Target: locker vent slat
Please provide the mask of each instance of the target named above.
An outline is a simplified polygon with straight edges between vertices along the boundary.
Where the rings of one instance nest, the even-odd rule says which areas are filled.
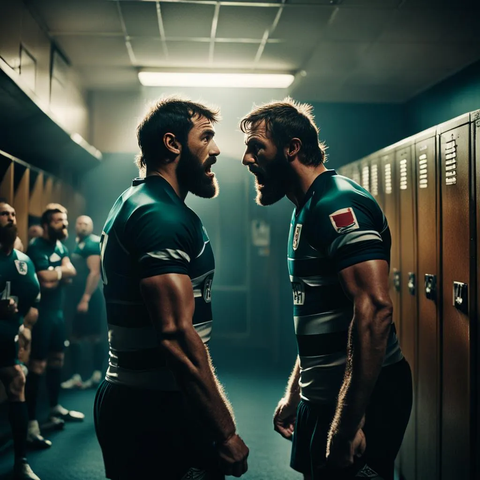
[[[444,163],[445,167],[445,179],[446,185],[455,185],[457,182],[457,151],[456,140],[454,139],[445,143],[445,161]]]

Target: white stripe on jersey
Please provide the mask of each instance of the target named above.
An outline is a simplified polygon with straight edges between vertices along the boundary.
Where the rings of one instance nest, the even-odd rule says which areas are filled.
[[[209,320],[209,321],[204,322],[194,325],[194,327],[196,331],[204,343],[210,342],[209,341],[211,337],[212,327],[213,320]]]
[[[295,334],[300,335],[312,335],[346,331],[348,329],[353,317],[352,307],[345,309],[339,309],[308,315],[298,316],[294,316]]]
[[[293,283],[297,283],[301,281],[307,285],[312,287],[316,287],[328,285],[336,285],[338,282],[338,278],[335,276],[324,276],[318,275],[305,277],[295,276],[290,275],[290,281]]]
[[[328,250],[328,254],[331,256],[340,248],[346,245],[371,240],[378,240],[383,242],[381,235],[377,231],[371,230],[367,230],[363,231],[356,231],[348,233],[337,238],[333,241]]]
[[[202,255],[205,250],[207,244],[210,243],[210,240],[206,240],[208,241],[205,241],[202,249],[199,254],[198,254],[196,258],[198,258]]]
[[[207,277],[213,273],[214,273],[215,270],[211,270],[201,276],[191,279],[191,281],[193,288],[195,288],[199,286]]]
[[[147,256],[161,260],[170,260],[172,259],[179,260],[183,259],[190,263],[190,256],[186,253],[180,250],[168,249],[168,248],[160,251],[149,252],[139,260],[143,260]]]

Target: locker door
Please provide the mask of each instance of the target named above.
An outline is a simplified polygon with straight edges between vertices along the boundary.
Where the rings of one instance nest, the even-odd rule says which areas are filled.
[[[357,161],[351,164],[351,179],[357,183],[357,184],[361,185],[361,174],[359,161]]]
[[[436,131],[432,130],[415,140],[415,158],[417,179],[416,183],[417,201],[417,273],[418,324],[417,359],[417,405],[416,410],[417,434],[416,467],[417,479],[434,480],[440,478],[439,472],[440,426],[440,335],[438,306],[438,297],[440,285],[440,278],[438,274],[438,240],[437,173]]]
[[[371,190],[370,168],[370,160],[371,159],[368,158],[361,160],[359,164],[360,165],[361,181],[361,186],[370,192]]]
[[[381,165],[380,158],[377,154],[373,154],[370,158],[370,191],[382,209],[383,211],[384,205],[384,199],[383,178],[381,169]]]
[[[399,335],[401,331],[399,291],[400,289],[400,255],[399,244],[398,189],[395,172],[395,165],[393,152],[386,152],[384,151],[380,153],[384,191],[384,211],[390,228],[392,240],[390,271],[390,296],[392,300],[394,310],[393,318]]]
[[[398,188],[400,216],[399,214],[400,264],[401,285],[400,290],[400,309],[401,325],[400,342],[403,353],[410,365],[412,370],[414,390],[414,399],[411,417],[406,431],[401,450],[400,463],[401,472],[405,479],[410,480],[415,479],[416,429],[415,425],[416,365],[417,295],[416,260],[415,187],[415,174],[412,156],[412,142],[410,141],[395,150],[396,182]]]
[[[443,319],[442,386],[442,453],[441,458],[442,480],[471,479],[471,421],[472,411],[470,397],[471,354],[470,349],[470,319],[472,314],[471,299],[474,295],[471,282],[470,267],[472,252],[470,237],[474,233],[471,229],[471,213],[475,206],[470,203],[470,128],[467,116],[441,126],[440,145],[441,170],[442,230],[442,257],[443,281],[442,289]]]

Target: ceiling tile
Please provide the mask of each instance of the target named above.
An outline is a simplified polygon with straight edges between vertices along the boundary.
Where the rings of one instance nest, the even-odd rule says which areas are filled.
[[[251,68],[258,50],[259,46],[258,44],[238,44],[216,43],[214,49],[214,58],[213,67],[232,68]]]
[[[261,57],[258,67],[260,69],[264,68],[288,71],[294,71],[302,69],[305,62],[311,55],[313,47],[309,45],[301,45],[289,43],[267,43],[267,44]]]
[[[158,67],[165,66],[167,63],[162,42],[160,39],[159,39],[137,37],[130,40],[131,42],[135,57],[139,66],[150,67]]]
[[[260,7],[238,7],[222,6],[220,9],[216,36],[226,38],[248,38],[261,39],[265,31],[271,27],[278,11],[276,8]]]
[[[161,3],[161,10],[165,31],[167,37],[210,37],[215,7],[211,5],[177,4],[175,3]]]
[[[187,42],[182,41],[180,42],[167,42],[167,45],[169,57],[168,66],[179,68],[209,68],[209,43]]]
[[[109,66],[130,66],[131,64],[127,51],[123,37],[106,37],[84,36],[70,36],[57,37],[57,42],[68,58],[74,67],[79,66],[90,66],[94,67]]]
[[[271,35],[270,38],[280,39],[295,42],[299,44],[310,44],[316,41],[324,35],[327,27],[328,22],[332,15],[335,9],[334,7],[328,8],[320,8],[314,9],[304,6],[300,6],[293,8],[285,8],[282,13],[280,20],[276,28]]]
[[[128,35],[133,36],[142,36],[159,37],[160,35],[159,26],[157,17],[156,4],[153,2],[121,2],[120,5],[126,28]]]
[[[308,75],[314,75],[322,73],[342,71],[343,72],[350,72],[360,64],[370,45],[366,43],[347,42],[343,43],[321,42],[316,48],[312,56],[304,68]]]
[[[122,33],[121,24],[118,13],[116,3],[112,2],[96,1],[89,0],[79,1],[51,0],[31,0],[29,4],[39,15],[46,25],[49,31],[60,32],[75,32]]]
[[[324,36],[325,40],[352,41],[357,41],[366,42],[375,40],[378,36],[387,26],[389,21],[394,13],[394,10],[382,9],[340,8],[337,13],[330,21]]]

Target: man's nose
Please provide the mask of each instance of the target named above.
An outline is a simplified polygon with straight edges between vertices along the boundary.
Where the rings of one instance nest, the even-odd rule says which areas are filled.
[[[220,150],[218,146],[215,141],[212,141],[211,145],[210,156],[216,156],[220,155]]]
[[[255,163],[255,159],[254,159],[253,155],[249,154],[250,153],[245,153],[242,161],[243,165],[247,166],[251,164]]]

